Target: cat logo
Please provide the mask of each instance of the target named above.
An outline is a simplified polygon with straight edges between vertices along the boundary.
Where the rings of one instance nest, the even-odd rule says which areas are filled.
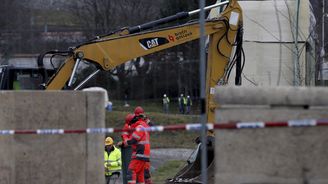
[[[155,47],[159,45],[158,42],[158,38],[154,38],[154,39],[147,41],[147,45],[149,49]]]
[[[163,37],[156,37],[154,38],[146,38],[139,40],[139,42],[142,48],[145,48],[143,49],[148,50],[168,43],[170,42],[165,38]]]

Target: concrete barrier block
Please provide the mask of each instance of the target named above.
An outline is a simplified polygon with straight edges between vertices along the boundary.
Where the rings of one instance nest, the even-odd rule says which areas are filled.
[[[105,136],[104,134],[100,135],[94,134],[87,134],[86,141],[87,139],[86,145],[87,155],[93,155],[87,161],[88,168],[86,168],[87,174],[86,182],[91,184],[94,183],[104,183],[104,177],[100,177],[99,176],[100,173],[103,176],[105,175],[103,161],[104,163],[104,144]],[[94,108],[87,108],[87,117],[88,127],[92,128],[93,127],[105,127],[104,121],[105,114],[105,110],[103,105],[104,97],[103,92],[95,92],[93,93],[87,93],[87,99],[88,105]],[[99,102],[103,102],[100,105]]]
[[[13,167],[15,164],[15,159],[8,159],[10,158],[15,154],[13,144],[14,139],[9,135],[4,135],[0,136],[0,142],[1,146],[0,151],[0,184],[6,184],[15,183],[15,167]],[[4,130],[4,129],[8,130],[9,129],[14,129],[15,126],[13,122],[14,122],[12,118],[13,116],[13,108],[10,104],[14,104],[14,99],[12,94],[3,92],[0,92],[0,97],[4,97],[0,99],[1,103],[0,104],[0,129]]]
[[[0,123],[1,121],[0,127],[3,128],[13,129],[14,127],[14,119],[12,118],[14,115],[15,110],[13,108],[12,104],[14,104],[14,95],[11,93],[0,91],[1,102],[0,105]]]
[[[216,183],[227,184],[298,184],[302,183],[321,184],[328,183],[328,155],[328,127],[312,127],[310,128],[281,128],[267,129],[245,130],[222,130],[216,131],[216,155],[215,159],[216,163]]]
[[[328,98],[324,98],[328,95],[328,89],[321,87],[288,87],[286,86],[282,87],[278,86],[272,87],[257,87],[227,86],[225,87],[221,86],[216,88],[215,97],[216,103],[224,105],[227,104],[252,105],[280,105],[301,106],[305,105],[314,106],[323,106],[328,105]]]
[[[284,121],[300,119],[323,119],[328,118],[328,107],[312,109],[292,108],[274,108],[264,107],[238,106],[233,107],[227,107],[216,110],[216,122],[223,123],[229,121],[268,121]]]
[[[9,184],[40,183],[79,183],[83,184],[96,183],[104,183],[103,158],[103,143],[104,135],[100,134],[89,136],[85,134],[42,135],[37,135],[12,135],[0,136],[0,144],[1,148],[0,155],[0,173],[1,178],[9,178]],[[0,129],[7,129],[25,130],[46,129],[85,129],[91,127],[105,127],[105,114],[103,106],[104,98],[104,94],[99,92],[63,91],[53,91],[49,92],[39,91],[27,91],[15,92],[7,91],[0,94],[1,108],[7,108],[0,112],[1,118]],[[0,183],[6,183],[7,179],[2,179]]]
[[[321,184],[328,183],[328,159],[327,155],[328,151],[328,127],[307,127],[297,128],[282,127],[278,128],[250,129],[220,130],[216,130],[215,163],[216,169],[215,182],[223,184],[298,184],[302,183]],[[327,93],[328,89],[300,88],[285,87],[269,88],[242,88],[235,87],[231,88],[222,88],[217,91],[216,97],[217,103],[222,104],[216,110],[216,122],[246,121],[251,122],[261,121],[264,122],[285,122],[289,120],[304,119],[328,119],[328,104],[324,97]],[[308,104],[308,108],[303,107]]]

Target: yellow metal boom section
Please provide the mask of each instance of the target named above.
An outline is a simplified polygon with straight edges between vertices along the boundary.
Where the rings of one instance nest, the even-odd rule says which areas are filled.
[[[129,34],[125,31],[84,44],[74,50],[74,55],[81,52],[84,56],[83,59],[87,61],[92,62],[98,65],[104,70],[111,70],[118,66],[135,58],[143,56],[182,44],[200,38],[200,25],[197,21],[179,26],[144,32],[133,34]],[[223,77],[227,66],[229,62],[238,29],[242,24],[242,11],[236,0],[231,0],[226,9],[219,16],[205,22],[205,34],[210,36],[209,42],[207,67],[206,86],[206,96],[207,104],[206,109],[208,116],[208,122],[214,122],[214,111],[215,105],[213,102],[213,94],[211,91]],[[46,87],[47,90],[59,90],[63,88],[69,79],[72,73],[75,61],[72,55],[65,62],[60,69],[52,78],[48,83]]]
[[[238,28],[243,27],[243,22],[242,11],[237,1],[231,1],[228,8],[223,12],[221,17],[225,17],[228,18],[228,25],[223,29],[218,30],[215,34],[211,34],[209,40],[207,61],[206,84],[206,106],[207,122],[211,123],[215,123],[215,109],[218,105],[214,103],[214,89],[217,85],[222,84],[226,84],[228,79],[224,77],[227,71],[226,70],[231,58],[232,50],[235,43]]]

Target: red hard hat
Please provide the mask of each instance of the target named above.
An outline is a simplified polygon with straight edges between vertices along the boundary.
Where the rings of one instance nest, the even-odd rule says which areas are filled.
[[[128,113],[130,114],[127,114],[125,119],[125,123],[129,124],[130,121],[134,118],[134,114]]]
[[[142,107],[141,106],[137,106],[134,111],[134,113],[137,117],[138,116],[145,113],[144,112],[144,111]]]

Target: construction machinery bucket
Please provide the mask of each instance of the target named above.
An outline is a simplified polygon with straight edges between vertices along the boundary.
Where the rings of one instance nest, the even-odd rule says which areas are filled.
[[[201,143],[198,143],[196,150],[192,153],[187,161],[186,165],[172,178],[166,180],[166,184],[177,184],[181,183],[190,184],[201,184]],[[214,137],[208,135],[207,140],[207,174],[208,182],[206,183],[214,183],[215,168],[214,163]]]

